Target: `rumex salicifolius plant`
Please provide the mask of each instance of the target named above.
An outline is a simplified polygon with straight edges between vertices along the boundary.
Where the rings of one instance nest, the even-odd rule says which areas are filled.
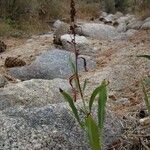
[[[142,88],[144,96],[144,101],[146,106],[148,110],[149,115],[150,117],[150,103],[149,99],[148,94],[146,91],[146,89],[144,80],[142,80]],[[141,57],[146,58],[150,60],[150,55],[140,55],[137,57]],[[148,85],[150,88],[150,83]],[[150,82],[150,78],[149,81],[147,82]]]
[[[84,93],[87,84],[87,80],[85,80],[83,86],[82,86],[79,78],[78,67],[78,59],[83,59],[83,60],[85,71],[87,71],[86,64],[86,59],[82,57],[80,57],[79,50],[77,49],[76,42],[76,28],[75,19],[76,13],[75,4],[74,0],[71,0],[70,9],[71,7],[70,14],[71,23],[70,27],[71,37],[72,39],[70,43],[73,47],[75,56],[75,61],[74,61],[70,58],[71,69],[73,74],[72,75],[69,79],[69,82],[72,88],[73,92],[73,96],[60,89],[60,91],[66,101],[68,102],[71,109],[75,117],[82,129],[86,131],[89,138],[90,143],[93,150],[102,150],[102,132],[104,125],[105,114],[105,110],[107,98],[107,84],[108,84],[105,80],[94,90],[89,99],[89,101],[85,100]],[[98,106],[97,115],[98,117],[97,122],[93,116],[92,112],[92,108],[94,101],[98,96],[98,102],[97,100]],[[75,104],[76,100],[77,92],[80,95],[82,102],[83,105],[81,110],[79,110]],[[82,119],[79,115],[79,111],[82,111],[84,115],[84,119]],[[75,84],[72,83],[74,82]]]

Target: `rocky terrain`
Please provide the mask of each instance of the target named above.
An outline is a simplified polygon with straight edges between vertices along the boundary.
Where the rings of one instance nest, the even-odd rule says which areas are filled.
[[[63,22],[58,20],[54,24],[54,32],[34,36],[29,39],[16,42],[6,39],[2,40],[6,43],[7,48],[4,52],[0,53],[0,126],[0,150],[62,150],[85,150],[90,149],[85,133],[80,128],[72,115],[68,106],[64,101],[59,92],[59,87],[71,93],[71,88],[67,79],[71,76],[69,61],[70,56],[74,60],[73,48],[68,41],[71,41],[72,35],[69,34],[69,24]],[[97,86],[105,79],[110,82],[109,87],[106,118],[104,132],[104,149],[119,149],[143,149],[150,148],[150,123],[143,126],[140,122],[139,114],[142,110],[146,110],[143,99],[143,94],[141,90],[141,79],[150,77],[150,62],[146,59],[137,57],[137,55],[150,54],[150,17],[144,20],[140,20],[133,15],[127,15],[117,12],[116,15],[103,13],[99,18],[92,21],[77,20],[77,30],[76,43],[80,53],[87,61],[87,66],[88,72],[84,72],[83,60],[81,58],[78,62],[81,82],[88,78],[88,84],[85,93],[87,100],[93,89]],[[26,65],[18,67],[13,67],[9,68],[5,66],[5,61],[7,57],[13,57],[21,59],[25,61]],[[80,99],[78,99],[77,104],[80,109],[81,106]],[[53,36],[55,40],[55,44],[53,44]],[[93,112],[96,117],[95,108]]]

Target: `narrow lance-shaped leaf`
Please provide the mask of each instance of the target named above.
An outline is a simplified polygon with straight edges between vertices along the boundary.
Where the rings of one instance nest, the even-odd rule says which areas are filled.
[[[86,119],[85,121],[86,121],[87,132],[89,137],[90,143],[92,147],[92,150],[101,150],[101,148],[99,138],[99,131],[98,127],[96,123],[90,114]]]
[[[143,82],[142,80],[142,87],[144,95],[144,100],[149,113],[150,116],[150,104],[147,93],[146,94],[146,90]]]
[[[69,57],[69,62],[72,72],[73,76],[74,74],[74,79],[75,85],[77,90],[79,91],[79,87],[78,83],[76,79],[76,68],[74,63],[71,57]]]
[[[150,55],[139,55],[136,57],[141,57],[146,58],[150,60]]]
[[[70,55],[69,59],[69,63],[73,74],[75,74],[76,70],[75,64],[74,63]]]
[[[64,98],[69,104],[70,108],[71,108],[74,115],[77,120],[81,126],[82,128],[82,124],[79,117],[78,111],[74,104],[73,98],[67,93],[61,89],[60,88],[60,92],[64,97]]]
[[[87,84],[87,79],[85,79],[83,86],[82,92],[83,91],[84,92],[86,88]]]
[[[99,93],[102,88],[103,85],[105,81],[103,81],[101,85],[94,90],[90,98],[89,105],[89,109],[91,113],[92,106],[94,101],[96,97]]]
[[[101,147],[99,139],[99,131],[98,127],[96,123],[90,114],[85,120],[86,122],[87,131],[90,143],[92,147],[92,150],[101,150]]]
[[[107,86],[106,81],[104,81],[101,86],[101,88],[99,92],[98,105],[98,124],[99,124],[101,139],[102,137],[102,130],[104,126],[105,115],[105,111],[107,99]]]

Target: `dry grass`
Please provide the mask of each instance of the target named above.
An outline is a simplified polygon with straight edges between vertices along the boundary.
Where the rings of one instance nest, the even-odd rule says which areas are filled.
[[[15,28],[10,25],[9,24],[2,21],[0,23],[0,36],[4,36],[9,37],[9,36],[16,37],[22,37],[23,36],[23,32],[18,29]]]
[[[29,36],[32,34],[36,34],[38,33],[50,31],[50,28],[47,23],[57,19],[66,19],[68,18],[70,3],[69,5],[70,0],[65,0],[61,1],[59,0],[55,0],[51,1],[51,0],[40,1],[34,0],[30,0],[30,4],[28,0],[23,3],[23,4],[16,0],[15,5],[16,6],[11,8],[5,7],[7,8],[1,8],[1,12],[0,17],[4,18],[2,19],[4,20],[0,22],[0,36],[12,36],[14,37]],[[77,14],[78,18],[83,18],[98,17],[99,15],[99,11],[100,5],[99,7],[98,3],[93,2],[87,3],[87,0],[83,1],[79,0],[77,2]],[[9,14],[9,9],[12,9],[10,12],[14,12],[13,9],[16,9],[17,6],[19,12],[20,9],[23,12],[20,16],[18,11],[17,16],[16,18],[16,13],[13,13]],[[16,20],[12,20],[13,17]],[[4,2],[3,5],[6,5]],[[31,7],[26,7],[29,6]]]
[[[100,15],[100,7],[99,3],[93,3],[95,2],[91,3],[86,3],[82,1],[81,2],[77,4],[77,11],[78,13],[77,14],[79,19],[84,19],[94,17],[94,18],[98,18]]]
[[[122,140],[123,140],[125,144],[125,148],[128,149],[143,149],[143,150],[147,148],[150,148],[150,133],[149,135],[150,131],[149,124],[147,125],[141,125],[139,122],[140,118],[139,117],[139,111],[141,110],[136,110],[138,111],[133,111],[129,112],[125,115],[123,119],[124,121],[123,120],[124,128],[125,130],[123,135],[122,136]]]
[[[147,19],[145,18],[150,17],[150,7],[148,8],[146,8],[139,11],[136,11],[136,15],[142,20]]]
[[[150,17],[150,1],[148,0],[137,0],[136,2],[132,2],[132,4],[134,7],[134,11],[137,16],[141,19],[143,20],[147,18],[148,17]]]
[[[62,0],[64,1],[56,0],[46,0],[42,1],[36,0],[24,0],[26,1],[14,0],[16,1],[11,0],[9,1],[1,0],[0,3],[0,19],[4,21],[0,21],[0,36],[11,36],[15,37],[30,36],[28,35],[49,31],[50,29],[47,23],[45,22],[50,22],[55,20],[58,19],[62,20],[64,19],[68,19],[70,0]],[[100,14],[100,1],[98,0],[76,0],[77,16],[80,19],[98,18]],[[150,7],[149,2],[144,3],[143,5],[139,5],[139,1],[137,4],[133,4],[133,0],[127,0],[127,2],[129,1],[131,2],[126,4],[121,7],[125,7],[129,8],[132,7],[136,7],[136,12],[139,17],[140,15],[140,18],[144,19],[149,16],[150,16]],[[15,2],[15,5],[12,7],[8,7],[8,3],[12,3],[10,2]]]
[[[4,36],[6,33],[10,32],[11,29],[9,25],[1,21],[0,24],[0,36]]]

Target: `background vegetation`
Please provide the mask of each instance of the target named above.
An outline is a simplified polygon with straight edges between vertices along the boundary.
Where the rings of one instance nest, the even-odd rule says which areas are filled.
[[[68,18],[69,10],[69,4],[70,0],[0,0],[0,36],[3,35],[21,36],[25,31],[26,34],[33,33],[41,32],[49,30],[49,28],[48,23],[49,23],[56,19],[61,19]],[[149,16],[150,10],[149,12],[150,6],[150,1],[148,0],[76,0],[78,16],[78,18],[86,18],[97,17],[100,15],[100,11],[103,10],[109,13],[115,13],[116,11],[129,12],[138,12],[138,15],[142,16],[142,18]]]

